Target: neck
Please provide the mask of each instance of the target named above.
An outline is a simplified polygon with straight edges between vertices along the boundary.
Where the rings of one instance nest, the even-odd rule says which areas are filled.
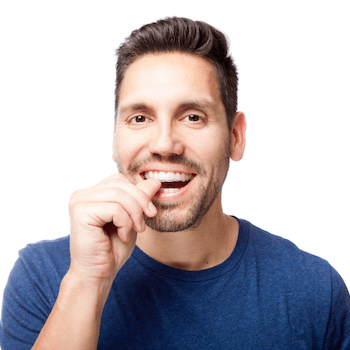
[[[221,203],[221,196],[218,195],[213,204],[200,223],[197,228],[176,232],[159,232],[147,227],[146,231],[138,234],[136,244],[140,249],[152,258],[166,265],[180,269],[193,271],[205,269],[213,267],[225,261],[231,254],[237,242],[239,227],[237,220],[223,213]]]

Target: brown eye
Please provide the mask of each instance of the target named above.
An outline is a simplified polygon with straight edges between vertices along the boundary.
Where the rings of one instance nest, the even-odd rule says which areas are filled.
[[[134,117],[129,120],[129,123],[132,124],[142,124],[152,121],[149,118],[142,115],[138,115]]]
[[[146,121],[146,117],[139,115],[140,116],[136,116],[134,119],[136,123],[142,123]]]
[[[196,115],[189,115],[188,117],[187,115],[188,121],[192,122],[196,122],[200,120],[200,117]]]

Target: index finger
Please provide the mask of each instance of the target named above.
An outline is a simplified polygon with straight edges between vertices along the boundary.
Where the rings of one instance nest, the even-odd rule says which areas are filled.
[[[153,179],[147,179],[137,184],[136,186],[149,196],[149,198],[152,199],[153,197],[161,187],[161,183],[159,180]],[[152,201],[150,200],[148,204],[148,208],[151,215],[147,215],[147,216],[152,217],[156,215],[157,211],[157,210]]]

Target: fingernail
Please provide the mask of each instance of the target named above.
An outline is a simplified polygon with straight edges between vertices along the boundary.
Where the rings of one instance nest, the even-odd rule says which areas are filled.
[[[157,212],[157,210],[153,203],[150,201],[148,205],[149,211],[150,209],[151,214],[156,214]]]

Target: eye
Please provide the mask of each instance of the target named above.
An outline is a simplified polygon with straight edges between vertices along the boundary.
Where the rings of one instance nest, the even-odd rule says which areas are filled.
[[[197,115],[193,114],[187,116],[183,119],[185,120],[194,123],[192,122],[197,122],[201,121],[202,118]]]
[[[150,121],[150,119],[142,115],[137,115],[139,116],[136,116],[131,119],[130,118],[130,123],[137,124],[146,123],[144,122]]]

